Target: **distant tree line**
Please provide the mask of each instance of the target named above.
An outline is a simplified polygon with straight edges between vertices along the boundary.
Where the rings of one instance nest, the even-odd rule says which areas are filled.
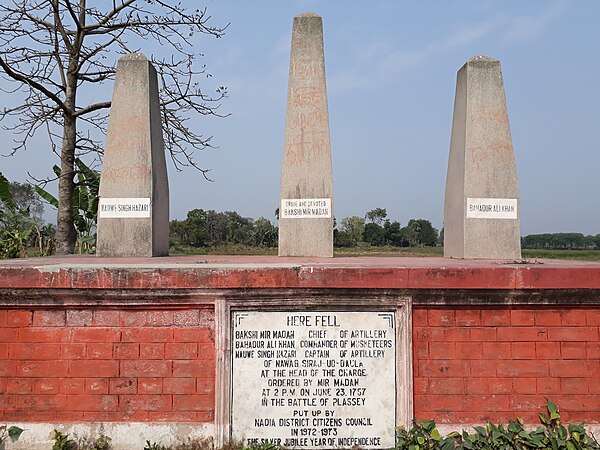
[[[187,213],[186,219],[170,221],[170,234],[171,244],[195,247],[209,247],[222,245],[237,244],[255,247],[278,247],[278,226],[262,216],[255,220],[249,217],[243,217],[235,211],[218,212],[213,210],[193,209]],[[408,247],[430,247],[443,245],[443,228],[440,233],[427,219],[410,219],[404,227],[399,222],[388,219],[386,208],[376,208],[367,212],[364,217],[351,216],[334,223],[334,247],[379,246]],[[600,249],[600,234],[595,236],[578,233],[549,233],[547,234],[533,234],[522,237],[522,247],[526,249]],[[277,209],[274,215],[278,216]]]
[[[411,219],[406,226],[402,227],[399,221],[390,221],[387,217],[387,212],[385,208],[375,208],[365,214],[364,218],[357,216],[346,217],[342,220],[339,228],[334,228],[334,246],[339,247],[353,247],[363,243],[374,246],[416,247],[435,246],[439,244],[439,234],[437,229],[433,227],[430,221],[423,219]]]
[[[269,220],[262,217],[255,220],[247,217],[243,217],[235,211],[218,212],[213,210],[193,209],[187,213],[186,219],[170,221],[170,239],[171,245],[185,245],[193,247],[208,247],[229,244],[238,244],[261,247],[276,247],[278,240],[278,229]]]
[[[207,247],[234,244],[259,247],[276,247],[278,243],[278,227],[263,217],[255,220],[248,217],[243,217],[235,211],[218,212],[213,210],[194,209],[188,212],[186,219],[170,221],[170,244],[195,247]],[[411,219],[404,228],[399,222],[387,220],[387,211],[382,208],[376,208],[362,217],[355,216],[344,218],[339,225],[334,227],[334,246],[339,247],[353,247],[359,245],[408,247],[413,246],[434,246],[439,244],[439,233],[427,219]]]
[[[0,258],[52,255],[54,248],[54,226],[43,222],[44,200],[55,206],[58,201],[41,188],[25,183],[9,182],[0,172]],[[233,211],[218,212],[213,210],[194,209],[188,212],[186,219],[170,221],[170,241],[172,246],[209,247],[237,244],[252,247],[275,248],[278,244],[278,226],[262,216],[255,220]],[[443,245],[443,228],[440,233],[427,219],[411,219],[403,228],[399,222],[388,219],[386,208],[376,208],[367,212],[364,217],[354,216],[346,217],[338,223],[334,221],[334,246],[339,247],[374,246],[423,247]],[[90,175],[80,174],[78,201],[73,204],[74,216],[79,219],[76,223],[81,225],[78,230],[79,253],[86,253],[94,251],[99,176],[97,172],[83,166]],[[522,236],[522,248],[527,249],[572,250],[600,250],[600,234],[587,236],[580,233],[547,233]]]
[[[522,237],[522,248],[529,249],[546,249],[559,250],[569,249],[573,250],[586,249],[600,249],[600,234],[586,236],[581,233],[548,233],[544,234],[533,234]]]

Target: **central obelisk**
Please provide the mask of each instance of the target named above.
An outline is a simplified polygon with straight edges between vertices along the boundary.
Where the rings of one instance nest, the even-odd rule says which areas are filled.
[[[286,121],[280,195],[279,224],[279,256],[333,257],[333,186],[325,71],[322,18],[315,13],[304,13],[294,17],[293,23]]]

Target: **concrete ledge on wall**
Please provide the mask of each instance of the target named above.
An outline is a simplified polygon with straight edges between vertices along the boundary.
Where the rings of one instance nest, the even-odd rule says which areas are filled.
[[[242,288],[307,289],[311,288],[354,289],[482,289],[486,290],[585,289],[600,289],[600,263],[583,261],[539,260],[528,262],[431,258],[376,257],[312,258],[249,256],[194,256],[159,258],[97,258],[93,256],[71,256],[0,261],[0,288],[86,289],[90,290],[111,289],[237,289]]]
[[[81,436],[96,435],[101,429],[112,438],[116,450],[142,447],[146,440],[170,445],[175,439],[213,437],[218,445],[234,434],[230,430],[235,374],[241,363],[232,353],[233,317],[250,313],[274,327],[270,320],[281,321],[278,312],[309,315],[328,312],[355,325],[377,327],[373,315],[396,316],[396,422],[408,424],[412,418],[435,420],[445,431],[483,422],[506,423],[509,418],[523,417],[526,423],[535,424],[548,396],[561,407],[565,423],[587,421],[597,433],[600,402],[597,379],[600,372],[600,262],[541,260],[523,264],[510,261],[454,260],[439,258],[290,258],[239,256],[218,256],[122,259],[75,256],[0,261],[0,423],[20,425],[28,430],[17,444],[6,449],[48,449],[53,428]],[[368,321],[351,317],[351,312],[370,313]]]

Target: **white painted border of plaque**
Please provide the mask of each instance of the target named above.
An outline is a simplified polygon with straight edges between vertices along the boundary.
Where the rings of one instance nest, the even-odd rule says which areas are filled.
[[[151,203],[150,198],[100,198],[98,208],[98,218],[151,218]]]
[[[221,445],[231,441],[232,364],[231,357],[231,322],[233,313],[239,311],[332,311],[395,312],[396,348],[396,390],[395,409],[396,425],[410,426],[413,416],[413,361],[411,333],[412,323],[411,296],[386,293],[365,293],[337,296],[325,294],[308,294],[304,292],[287,293],[281,296],[253,297],[246,299],[235,296],[215,302],[215,328],[217,360],[215,411],[216,445]]]

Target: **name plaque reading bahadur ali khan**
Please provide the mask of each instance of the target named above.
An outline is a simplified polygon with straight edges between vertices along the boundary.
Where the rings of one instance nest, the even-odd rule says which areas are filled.
[[[467,198],[466,218],[491,219],[517,219],[518,200],[516,199],[490,198]]]
[[[232,378],[231,431],[233,440],[243,440],[246,445],[274,444],[292,448],[350,448],[354,446],[365,448],[393,448],[396,420],[396,336],[394,312],[371,312],[329,311],[315,312],[245,311],[232,313]]]

